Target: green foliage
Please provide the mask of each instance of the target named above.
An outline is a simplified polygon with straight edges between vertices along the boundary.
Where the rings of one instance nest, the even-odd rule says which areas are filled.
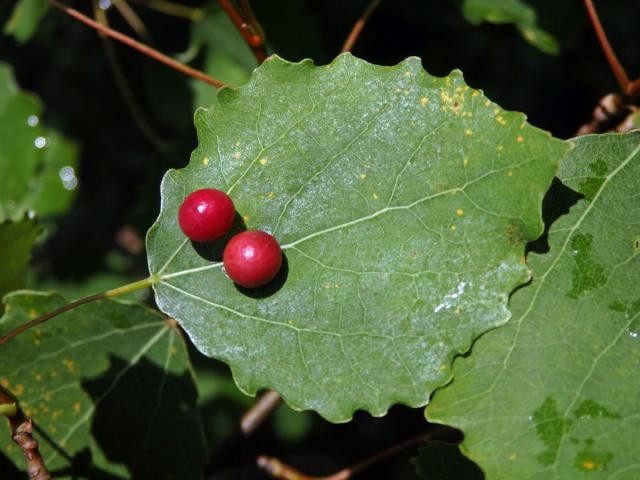
[[[196,112],[199,145],[186,169],[168,172],[162,184],[162,210],[147,239],[150,272],[162,279],[154,286],[159,307],[182,324],[199,350],[230,364],[239,389],[252,395],[261,388],[274,388],[296,409],[313,409],[332,421],[347,421],[357,408],[382,416],[397,401],[414,406],[425,405],[432,390],[450,380],[449,362],[455,354],[466,351],[476,336],[508,321],[507,294],[530,276],[523,262],[524,245],[543,231],[539,204],[568,145],[525,123],[523,115],[504,111],[464,83],[459,71],[440,79],[427,74],[416,57],[390,68],[375,66],[345,54],[326,67],[316,67],[308,60],[295,65],[274,57],[261,65],[245,88],[221,90],[217,106]],[[271,288],[250,292],[240,290],[224,275],[219,259],[223,242],[201,247],[187,241],[177,225],[177,210],[186,194],[204,186],[228,191],[247,228],[271,231],[283,246],[288,264]]]
[[[29,40],[36,31],[42,19],[48,11],[49,5],[47,0],[19,0],[15,6],[9,20],[5,23],[4,30],[5,34],[13,36],[16,41],[23,43]]]
[[[41,102],[35,96],[21,92],[16,85],[11,68],[8,64],[0,63],[0,222],[7,218],[17,219],[27,210],[33,210],[42,217],[58,214],[66,210],[73,198],[77,183],[75,172],[78,152],[76,146],[58,133],[41,125]]]
[[[9,292],[23,287],[26,279],[27,269],[33,246],[40,232],[40,227],[35,219],[25,217],[15,222],[7,220],[0,224],[0,262],[2,274],[0,276],[0,299]]]
[[[205,18],[192,26],[191,42],[188,52],[184,55],[185,59],[198,55],[202,56],[202,70],[214,77],[230,85],[242,85],[248,81],[252,70],[257,66],[254,55],[227,15],[219,7],[210,9]],[[195,96],[193,103],[195,107],[212,107],[217,102],[217,92],[207,84],[194,80],[192,86]]]
[[[454,383],[437,392],[427,411],[428,419],[453,425],[465,432],[464,451],[483,468],[489,478],[498,479],[554,477],[559,478],[637,478],[640,473],[637,454],[640,449],[640,380],[636,373],[640,358],[640,297],[636,286],[640,281],[640,209],[637,201],[640,172],[640,133],[585,136],[573,141],[575,148],[564,162],[559,175],[564,184],[585,196],[569,212],[549,227],[549,253],[532,253],[529,260],[534,273],[532,284],[517,291],[511,299],[512,320],[504,327],[488,333],[474,344],[472,354],[454,362]]]
[[[206,455],[200,419],[196,404],[196,392],[184,343],[178,330],[159,315],[141,306],[106,300],[84,306],[17,337],[0,349],[0,384],[17,396],[25,413],[33,418],[45,463],[51,471],[60,470],[67,473],[55,478],[95,478],[109,474],[134,478],[200,478]],[[35,317],[65,304],[67,300],[57,295],[32,291],[14,292],[6,297],[6,313],[0,321],[0,330],[6,332]],[[5,428],[0,430],[1,450],[18,465],[24,465],[23,455],[12,442]]]
[[[422,480],[482,480],[484,477],[481,470],[472,462],[461,454],[458,446],[442,442],[435,441],[429,443],[424,447],[419,450],[417,457],[413,459],[417,474]]]
[[[537,25],[537,16],[535,10],[521,0],[464,0],[463,7],[463,12],[466,19],[473,24],[477,25],[484,22],[495,24],[512,24],[516,26],[521,34],[526,40],[537,48],[546,53],[557,55],[560,49],[558,42],[552,36]]]

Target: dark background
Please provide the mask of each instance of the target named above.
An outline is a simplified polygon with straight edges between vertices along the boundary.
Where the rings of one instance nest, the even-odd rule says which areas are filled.
[[[183,167],[196,144],[189,79],[125,47],[116,46],[132,90],[153,127],[172,144],[168,151],[160,151],[142,134],[117,89],[101,42],[93,31],[57,11],[50,11],[32,40],[20,46],[7,36],[0,36],[0,60],[12,63],[20,86],[39,95],[45,104],[44,123],[60,130],[80,144],[79,191],[73,207],[66,215],[48,223],[49,236],[34,255],[34,285],[46,284],[79,291],[94,286],[99,272],[119,277],[141,278],[146,272],[145,254],[121,238],[142,238],[159,210],[159,182],[166,169]],[[618,87],[598,46],[581,0],[530,0],[539,15],[539,24],[557,38],[563,51],[556,57],[542,53],[524,41],[512,26],[472,26],[464,20],[457,1],[385,0],[369,22],[352,53],[373,63],[392,65],[411,55],[422,57],[424,66],[431,74],[444,75],[456,67],[462,70],[468,83],[505,108],[525,112],[533,124],[563,138],[570,138],[581,124],[588,121],[599,98]],[[422,411],[399,406],[382,420],[358,413],[352,423],[332,426],[311,413],[293,413],[285,407],[251,439],[216,460],[221,468],[235,468],[227,478],[258,478],[252,463],[256,454],[265,453],[283,458],[310,474],[329,474],[426,428]],[[291,61],[311,57],[319,64],[327,63],[338,53],[348,33],[368,2],[337,0],[255,0],[251,3],[266,33],[272,51]],[[203,413],[212,450],[234,427],[251,400],[234,390],[226,366],[192,353],[201,379]],[[597,1],[601,17],[620,58],[633,79],[640,71],[640,32],[637,26],[640,15],[640,1],[621,0],[614,2]],[[132,4],[153,34],[159,50],[173,55],[187,50],[190,22],[165,16]],[[414,478],[407,459],[416,454],[413,449],[367,471],[361,478]],[[14,1],[0,3],[0,23],[6,22]],[[114,28],[132,34],[114,11],[109,14]],[[67,3],[89,14],[90,3],[77,1]]]

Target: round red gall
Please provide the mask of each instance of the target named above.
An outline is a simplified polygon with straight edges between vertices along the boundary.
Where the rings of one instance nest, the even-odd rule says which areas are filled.
[[[185,235],[190,239],[197,242],[207,242],[219,238],[228,232],[233,224],[235,217],[235,207],[230,197],[222,191],[214,189],[200,189],[189,194],[183,202],[179,210],[178,218],[180,227]]]
[[[223,262],[225,270],[230,278],[237,284],[243,287],[250,288],[260,287],[268,283],[276,276],[282,265],[282,252],[279,244],[273,236],[263,231],[253,230],[240,233],[232,238],[225,247],[223,254]]]

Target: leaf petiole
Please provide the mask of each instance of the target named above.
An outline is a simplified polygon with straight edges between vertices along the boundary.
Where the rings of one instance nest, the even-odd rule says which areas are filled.
[[[0,346],[6,343],[18,335],[63,313],[74,309],[84,304],[118,296],[128,293],[147,288],[160,281],[160,275],[152,275],[144,279],[127,284],[117,288],[108,290],[102,293],[93,294],[74,301],[60,307],[24,324],[5,335],[0,338]]]

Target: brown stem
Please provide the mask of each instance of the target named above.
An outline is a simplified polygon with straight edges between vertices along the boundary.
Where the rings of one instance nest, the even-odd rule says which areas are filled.
[[[25,457],[27,465],[27,472],[30,480],[50,480],[51,477],[40,454],[38,441],[32,436],[33,426],[32,420],[24,415],[21,409],[17,407],[13,414],[7,415],[11,431],[12,440],[17,444],[22,451]],[[10,403],[17,405],[17,400],[0,386],[0,405],[6,405]]]
[[[636,99],[637,96],[640,95],[640,78],[639,78],[629,83],[628,89],[628,94],[631,98],[632,100]]]
[[[434,437],[450,430],[445,427],[436,427],[426,433],[411,437],[399,443],[387,448],[352,466],[341,470],[328,476],[311,476],[303,473],[273,457],[263,456],[258,457],[257,464],[261,468],[273,478],[284,480],[346,480],[361,472],[372,465],[381,461],[405,449],[428,442]]]
[[[240,424],[241,431],[246,436],[251,435],[265,420],[270,414],[280,403],[282,399],[280,395],[276,392],[271,390],[262,395],[258,400],[242,417]]]
[[[353,48],[353,47],[364,27],[369,18],[381,2],[381,0],[372,0],[369,4],[365,10],[362,15],[354,25],[341,50],[341,53],[350,52]]]
[[[232,0],[217,0],[220,5],[227,14],[247,44],[252,50],[255,57],[260,65],[267,57],[265,43],[265,38],[261,28],[251,12],[248,1],[244,0],[242,4],[244,12],[244,17],[236,8]]]
[[[204,18],[205,14],[203,8],[195,8],[182,5],[165,0],[133,0],[138,3],[139,3],[148,8],[164,14],[193,21],[198,21]]]
[[[171,147],[171,143],[163,139],[161,135],[157,133],[141,107],[137,102],[136,97],[132,91],[122,68],[116,51],[110,39],[104,33],[99,33],[108,60],[110,64],[112,73],[117,87],[125,104],[128,108],[135,122],[142,133],[158,152],[167,153]],[[93,0],[94,8],[94,14],[96,21],[108,29],[109,27],[108,19],[105,11],[99,8],[97,0]]]
[[[205,73],[178,62],[166,55],[119,32],[103,26],[76,10],[68,7],[60,3],[56,0],[48,0],[51,5],[92,28],[103,33],[112,38],[119,41],[160,62],[184,74],[192,77],[219,88],[226,86],[223,82],[210,76]]]
[[[268,417],[272,412],[280,403],[282,399],[278,393],[274,391],[266,391],[242,417],[239,426],[227,435],[214,450],[211,455],[209,463],[205,472],[207,476],[212,475],[223,465],[225,460],[229,458],[238,447],[243,444]]]
[[[625,70],[619,61],[610,43],[601,23],[597,12],[592,0],[584,0],[585,6],[599,42],[607,60],[620,86],[622,93],[629,94],[630,81]]]
[[[125,0],[113,0],[113,4],[125,20],[141,39],[152,46],[155,43],[152,38],[151,35],[143,21]]]

